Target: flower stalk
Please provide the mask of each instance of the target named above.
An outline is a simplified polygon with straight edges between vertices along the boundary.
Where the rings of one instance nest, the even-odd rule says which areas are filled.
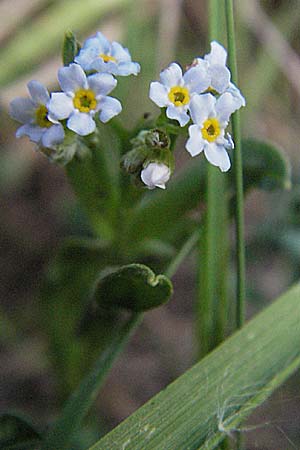
[[[241,147],[240,116],[237,110],[232,117],[232,130],[235,143],[234,159],[235,165],[234,174],[235,172],[236,198],[236,209],[235,213],[236,229],[236,245],[237,267],[237,283],[236,294],[237,298],[236,305],[236,328],[241,328],[244,322],[245,308],[245,255],[244,232],[244,211],[243,188],[242,156]],[[228,49],[229,63],[232,75],[233,82],[237,84],[237,70],[236,53],[235,38],[234,21],[233,0],[226,0],[225,4],[226,10],[227,33],[228,39]]]
[[[228,207],[226,195],[227,188],[227,178],[215,167],[209,165],[207,171],[207,195],[206,199],[207,207],[204,223],[204,232],[200,240],[199,253],[199,278],[197,312],[197,323],[196,327],[200,349],[199,356],[203,357],[224,339],[227,322],[227,312],[228,308],[227,289],[228,245],[228,230],[227,225],[228,217]],[[220,34],[222,14],[222,8],[217,0],[209,0],[209,37],[210,41],[221,38]]]
[[[236,290],[236,328],[239,329],[243,326],[245,319],[245,253],[244,230],[244,210],[243,187],[242,155],[241,148],[241,139],[240,116],[238,110],[232,117],[232,131],[235,142],[234,164],[235,168],[234,170],[236,191],[236,208],[235,212],[236,232],[236,249],[237,267]],[[238,83],[236,53],[235,36],[234,17],[233,0],[226,0],[225,5],[227,32],[229,64],[231,70],[233,82]],[[244,446],[242,433],[237,436],[237,449],[242,450]]]

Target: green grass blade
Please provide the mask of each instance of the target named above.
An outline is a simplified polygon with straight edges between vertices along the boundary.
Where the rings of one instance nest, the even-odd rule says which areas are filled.
[[[225,435],[232,431],[290,375],[300,366],[300,308],[299,303],[300,285],[296,285],[220,346],[151,400],[92,447],[91,450],[141,450],[159,449],[179,450],[214,449],[223,440]]]

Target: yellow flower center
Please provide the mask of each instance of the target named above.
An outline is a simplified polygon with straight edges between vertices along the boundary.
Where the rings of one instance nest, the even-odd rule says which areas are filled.
[[[188,104],[190,100],[190,97],[188,89],[184,87],[179,86],[175,86],[170,89],[170,90],[168,94],[169,100],[176,106],[182,106]]]
[[[111,61],[116,62],[116,58],[110,55],[107,55],[102,53],[99,56],[104,60],[102,61],[107,62]]]
[[[48,128],[52,126],[54,124],[53,123],[49,121],[47,116],[48,114],[48,110],[46,106],[42,104],[40,105],[39,105],[35,112],[35,115],[36,123],[39,127],[44,128]]]
[[[75,96],[73,99],[73,103],[76,109],[78,109],[80,112],[87,113],[95,109],[97,105],[97,101],[95,95],[95,93],[90,89],[80,89],[76,91]]]
[[[213,142],[217,139],[221,132],[220,124],[216,118],[209,118],[204,122],[203,127],[201,130],[202,134],[202,137],[209,142]]]

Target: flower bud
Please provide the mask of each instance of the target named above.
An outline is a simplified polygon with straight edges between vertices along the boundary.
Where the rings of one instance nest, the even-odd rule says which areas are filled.
[[[169,180],[171,173],[170,168],[162,163],[152,162],[147,165],[145,169],[142,170],[141,175],[141,179],[146,186],[150,189],[154,189],[156,187],[160,188],[165,189],[165,183]]]
[[[121,167],[132,176],[132,181],[137,185],[142,185],[142,183],[150,189],[157,187],[165,189],[165,183],[169,180],[170,176],[174,169],[174,156],[170,149],[170,140],[167,134],[163,130],[156,128],[158,129],[142,130],[131,142],[134,148],[124,156],[121,162]]]

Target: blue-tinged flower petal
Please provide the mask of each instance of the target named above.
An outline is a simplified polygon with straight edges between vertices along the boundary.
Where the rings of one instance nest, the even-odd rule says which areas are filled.
[[[109,40],[100,32],[97,32],[95,37],[96,37],[98,44],[103,52],[104,53],[108,53],[111,49],[111,44]],[[90,46],[94,45],[94,42],[92,42],[93,37],[87,40],[90,41],[88,44]]]
[[[167,107],[166,114],[168,118],[178,120],[179,123],[182,128],[184,126],[189,122],[190,118],[186,111],[181,107],[177,107],[173,105],[170,105]]]
[[[105,62],[104,61],[102,58],[98,57],[92,61],[90,65],[90,69],[92,69],[102,73],[107,73],[115,75],[117,75],[117,63],[113,61],[109,61]]]
[[[91,49],[91,48],[96,49],[99,53],[108,52],[110,48],[110,43],[100,32],[95,35],[87,39],[84,43],[79,53],[79,55],[85,51]]]
[[[13,99],[10,104],[10,108],[9,112],[12,118],[22,123],[27,123],[33,120],[35,116],[35,113],[36,107],[34,103],[31,99],[18,97],[18,98]]]
[[[208,161],[215,166],[219,167],[222,172],[224,172],[228,171],[231,166],[230,160],[226,150],[225,150],[224,146],[215,144],[216,143],[210,143],[205,145],[204,150],[205,155]]]
[[[73,92],[81,88],[87,88],[87,82],[85,73],[81,66],[73,63],[68,66],[60,68],[58,72],[58,80],[63,91],[67,93]]]
[[[56,124],[45,130],[47,131],[43,133],[41,140],[41,142],[44,147],[51,148],[63,142],[65,134],[64,131],[63,126],[60,124]]]
[[[29,123],[25,124],[19,128],[18,129],[16,133],[16,137],[19,138],[25,136],[29,136],[30,140],[36,143],[39,143],[43,134],[45,130],[45,129],[33,124],[27,124]]]
[[[244,98],[239,90],[234,84],[230,82],[227,91],[228,92],[240,103],[240,107],[243,106],[247,105],[246,104],[245,98]]]
[[[98,46],[92,46],[85,49],[82,49],[79,54],[75,57],[75,62],[81,66],[85,70],[91,70],[91,64],[92,64],[94,60],[98,58],[101,51]]]
[[[185,146],[187,150],[191,155],[193,157],[199,154],[203,151],[205,143],[203,139],[201,134],[201,130],[199,126],[194,124],[189,127],[189,136],[190,136]]]
[[[217,115],[220,122],[228,122],[232,113],[236,111],[236,110],[240,108],[240,100],[229,93],[227,91],[223,94],[217,99],[215,108],[216,110]]]
[[[201,126],[206,119],[211,116],[215,116],[214,107],[215,109],[216,99],[213,95],[209,94],[204,94],[202,95],[194,95],[190,103],[189,108],[191,116],[193,122]]]
[[[48,102],[50,98],[48,91],[41,83],[35,80],[31,80],[27,85],[30,94],[33,100],[36,104],[41,104],[46,105]]]
[[[48,106],[50,115],[52,115],[56,118],[60,120],[62,120],[68,118],[74,109],[73,99],[64,93],[53,93],[52,92],[50,101]]]
[[[212,65],[209,69],[209,73],[211,77],[210,86],[213,89],[218,93],[221,94],[229,87],[230,79],[231,75],[229,69],[225,66],[218,65],[216,64],[217,65]]]
[[[228,132],[226,135],[226,138],[224,138],[224,144],[225,148],[231,150],[235,148],[235,145],[231,135]]]
[[[67,126],[69,129],[82,136],[85,136],[90,134],[95,131],[96,124],[93,118],[88,113],[73,112],[67,122]]]
[[[160,79],[162,84],[170,88],[174,86],[181,86],[183,83],[182,70],[180,66],[176,63],[172,63],[164,70],[160,73]]]
[[[225,66],[226,64],[227,56],[227,52],[225,48],[217,42],[212,40],[211,45],[211,52],[208,54],[204,56],[204,59],[209,62],[210,65],[216,65],[214,64]]]
[[[207,90],[210,85],[210,77],[207,70],[207,65],[198,64],[200,65],[192,67],[185,73],[183,77],[185,85],[187,86],[190,92],[194,92],[199,94]]]
[[[122,106],[120,102],[116,99],[112,97],[104,97],[104,98],[100,100],[100,112],[99,117],[102,122],[105,123],[115,116],[119,114],[122,110]]]
[[[150,87],[149,95],[150,99],[160,107],[164,107],[167,106],[170,102],[168,98],[168,94],[167,90],[164,85],[163,85],[159,82],[151,82]]]
[[[111,47],[111,56],[113,56],[117,61],[118,62],[131,62],[131,57],[129,52],[127,48],[125,48],[120,44],[117,42],[112,42]]]
[[[120,62],[117,66],[116,72],[115,75],[125,76],[132,75],[137,75],[140,71],[141,69],[139,64],[135,62]]]
[[[96,95],[106,95],[110,93],[115,87],[117,85],[117,81],[111,74],[107,73],[98,73],[88,77],[88,83],[90,88],[94,91]]]

